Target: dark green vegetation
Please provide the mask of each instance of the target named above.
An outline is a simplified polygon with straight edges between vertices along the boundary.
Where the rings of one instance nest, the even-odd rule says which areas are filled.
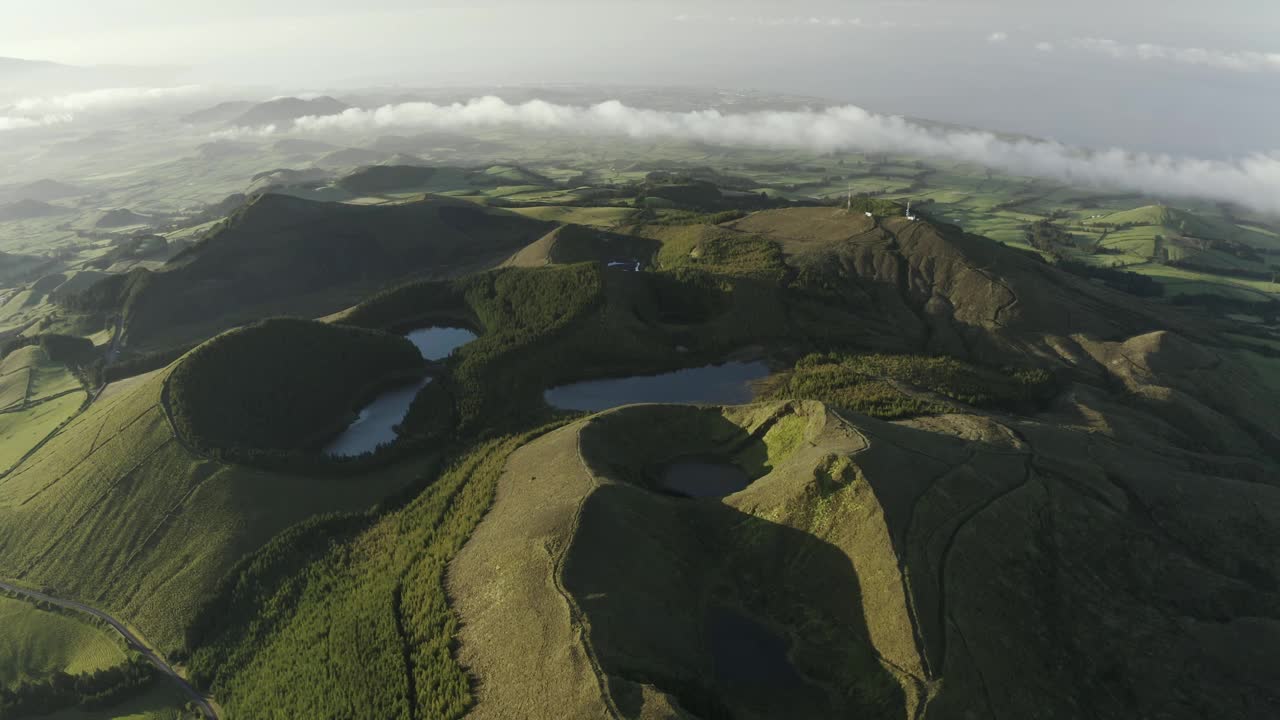
[[[128,620],[214,692],[229,718],[642,717],[1177,717],[1274,715],[1277,550],[1280,350],[1270,283],[1256,276],[1275,242],[1267,222],[1220,208],[1167,209],[888,156],[782,162],[769,154],[714,150],[707,169],[665,160],[662,143],[610,168],[551,137],[526,150],[486,137],[467,147],[486,160],[454,160],[453,139],[403,137],[367,149],[289,140],[258,149],[246,142],[212,144],[196,153],[210,177],[236,169],[236,184],[203,195],[238,199],[252,161],[256,187],[277,187],[217,222],[233,201],[179,211],[106,192],[91,207],[134,207],[166,242],[98,229],[79,215],[55,257],[14,242],[15,276],[35,270],[2,301],[6,337],[92,336],[107,379],[173,366],[114,386],[0,479],[0,575],[99,605]],[[555,384],[708,364],[726,358],[765,358],[780,373],[761,389],[776,401],[743,409],[631,408],[532,438],[530,430],[558,419],[541,394]],[[422,366],[393,332],[429,324],[467,325],[482,336],[439,365],[405,421],[406,438],[376,462],[340,464],[304,451],[349,417],[373,383]],[[688,457],[734,462],[755,482],[725,499],[686,500],[653,491],[665,462]],[[770,637],[781,686],[743,681],[724,658],[748,632],[739,619]],[[396,153],[444,159],[431,169],[398,164],[341,175],[324,167]],[[316,316],[349,307],[328,322],[271,321],[215,338],[180,359],[177,352],[230,327],[286,312]],[[34,361],[13,364],[11,396],[21,402]],[[623,257],[642,261],[639,274],[603,267]],[[925,222],[902,218],[907,195]],[[546,154],[541,163],[514,164],[522,152]]]
[[[801,359],[790,374],[780,376],[766,394],[770,398],[819,400],[829,405],[880,418],[889,419],[944,412],[955,409],[950,400],[981,408],[995,408],[1013,411],[1033,411],[1055,394],[1051,372],[1041,369],[995,371],[976,367],[948,357],[816,354]]]
[[[517,253],[506,264],[510,266],[533,267],[555,264],[571,264],[579,262],[636,262],[642,267],[649,266],[660,246],[658,242],[634,235],[609,232],[585,226],[569,224],[561,226]]]
[[[391,334],[301,320],[275,319],[234,330],[201,345],[185,357],[169,377],[167,399],[175,426],[185,440],[205,452],[224,452],[231,456],[244,456],[256,451],[286,451],[313,448],[345,426],[352,412],[381,389],[420,376],[425,366],[417,349],[405,338]]]
[[[216,460],[195,450],[173,429],[162,400],[171,369],[113,386],[0,479],[0,575],[24,586],[85,602],[129,623],[164,655],[182,654],[184,633],[196,610],[233,565],[285,529],[314,515],[364,510],[419,483],[432,472],[438,454],[428,449],[389,467],[359,472],[312,472],[314,465],[295,464],[270,471]]]
[[[190,341],[242,322],[287,312],[319,315],[339,309],[360,295],[416,274],[446,275],[463,271],[475,263],[496,262],[550,230],[549,225],[497,210],[484,209],[464,202],[435,198],[389,206],[362,206],[315,202],[279,195],[264,195],[250,202],[159,271],[139,270],[122,279],[111,278],[67,303],[76,309],[104,316],[122,316],[125,335],[132,348],[166,346]]]
[[[145,691],[155,679],[155,671],[151,664],[140,656],[133,656],[123,665],[74,676],[59,672],[40,682],[23,682],[11,688],[0,688],[0,718],[17,718],[49,714],[67,708],[77,708],[90,711],[114,706]]]
[[[470,680],[451,654],[458,623],[445,595],[444,574],[448,560],[457,553],[491,503],[496,482],[510,452],[531,437],[525,436],[482,443],[444,470],[428,488],[401,509],[382,515],[318,518],[285,532],[234,569],[202,609],[189,629],[188,644],[197,649],[189,661],[194,679],[212,688],[230,717],[278,718],[354,716],[395,720],[419,718],[460,718],[473,701]]]
[[[41,606],[22,599],[0,595],[0,614],[6,631],[0,643],[0,690],[16,686],[23,682],[38,684],[58,673],[74,676],[92,673],[124,664],[127,660],[125,647],[110,629],[88,622],[86,616],[75,615],[53,606]]]
[[[166,713],[163,717],[174,718],[181,703],[170,696],[166,683],[157,683],[153,666],[142,657],[129,651],[113,628],[97,619],[51,605],[6,596],[0,598],[0,619],[5,631],[0,637],[0,718],[22,718],[47,715],[54,712],[77,713],[86,720],[101,716],[88,714],[132,701]],[[143,694],[156,696],[149,702],[142,699]]]
[[[850,478],[833,462],[814,470],[805,465],[805,447],[823,438],[821,411],[816,407],[772,406],[752,414],[659,407],[634,408],[603,416],[581,428],[582,459],[602,484],[585,498],[580,521],[572,536],[563,567],[564,587],[582,602],[590,627],[590,641],[609,680],[609,689],[623,717],[639,716],[647,701],[644,684],[669,695],[683,708],[701,718],[767,718],[890,717],[904,713],[904,694],[890,670],[880,664],[857,603],[863,592],[846,556],[824,539],[823,505],[831,505]],[[741,504],[674,500],[658,493],[635,472],[685,456],[737,458],[757,480],[743,494],[754,495],[755,509],[745,511]],[[736,627],[727,640],[715,629],[731,613],[779,636],[782,650],[766,650],[754,640],[735,647],[731,637],[747,631]],[[651,609],[664,606],[688,608],[660,619],[646,617]],[[808,488],[796,482],[806,470],[820,478]],[[776,494],[800,489],[800,497],[778,504]],[[652,557],[680,558],[674,562],[645,562]]]

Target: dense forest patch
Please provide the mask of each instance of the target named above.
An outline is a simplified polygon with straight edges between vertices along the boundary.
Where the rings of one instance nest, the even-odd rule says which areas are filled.
[[[183,437],[200,448],[210,450],[298,450],[315,443],[342,427],[343,420],[364,400],[388,384],[423,371],[423,362],[416,348],[405,338],[381,332],[293,319],[273,319],[232,331],[196,348],[177,365],[169,379],[168,400],[175,425]]]
[[[797,363],[793,372],[780,378],[765,393],[773,399],[810,399],[873,416],[888,419],[953,411],[952,400],[976,407],[1010,409],[1027,409],[1051,396],[1055,387],[1052,375],[1044,370],[1009,369],[997,370],[975,366],[949,357],[874,354],[856,355],[830,353],[809,355]]]
[[[379,517],[356,515],[316,519],[284,534],[245,561],[227,577],[192,624],[189,641],[196,649],[189,662],[194,681],[212,690],[231,716],[270,719],[342,716],[357,706],[361,716],[400,720],[461,717],[473,702],[471,680],[451,654],[458,621],[445,596],[444,575],[447,563],[458,552],[488,508],[507,456],[535,434],[486,442],[466,453],[403,509]]]

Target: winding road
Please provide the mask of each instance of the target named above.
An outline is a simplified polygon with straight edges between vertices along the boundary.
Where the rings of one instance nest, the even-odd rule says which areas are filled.
[[[129,647],[142,655],[158,670],[173,681],[199,708],[207,720],[220,720],[210,701],[192,686],[154,650],[146,645],[141,639],[122,623],[109,615],[97,609],[78,602],[55,597],[47,594],[0,581],[0,590],[15,594],[26,600],[46,603],[93,616],[107,623],[121,635]]]

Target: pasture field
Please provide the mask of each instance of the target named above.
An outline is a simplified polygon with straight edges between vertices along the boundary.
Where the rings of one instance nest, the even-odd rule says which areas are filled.
[[[540,220],[605,228],[612,228],[624,223],[636,212],[633,208],[619,207],[578,207],[558,205],[518,208],[513,211],[517,213],[535,219]]]
[[[283,529],[317,514],[364,510],[427,474],[436,461],[431,454],[356,478],[338,476],[310,477],[222,463],[197,454],[175,437],[160,400],[168,372],[164,370],[95,403],[0,482],[0,541],[7,549],[0,559],[0,573],[32,586],[50,588],[60,595],[88,602],[130,622],[164,653],[181,648],[184,628],[211,588],[244,554],[258,548]]]
[[[113,632],[91,624],[72,614],[42,610],[23,600],[0,596],[0,676],[0,687],[12,685],[23,680],[39,680],[58,670],[73,675],[92,672],[122,664],[126,659],[123,642]]]
[[[50,360],[44,349],[37,345],[28,345],[14,350],[0,362],[0,409],[8,409],[16,405],[31,404],[83,387],[81,382],[64,364]]]
[[[0,469],[9,470],[28,452],[78,412],[85,402],[86,396],[85,392],[72,392],[22,409],[0,413]]]

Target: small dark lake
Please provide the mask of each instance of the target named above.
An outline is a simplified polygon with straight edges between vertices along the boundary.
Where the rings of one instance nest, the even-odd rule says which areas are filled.
[[[361,410],[358,417],[347,429],[324,448],[324,454],[336,457],[350,457],[374,450],[381,445],[392,443],[398,437],[394,427],[403,420],[418,392],[430,382],[430,377],[419,381],[381,394]]]
[[[559,409],[594,412],[635,403],[721,404],[729,405],[749,403],[754,397],[749,383],[770,375],[766,363],[758,362],[733,362],[654,375],[587,381],[556,387],[546,391],[544,397],[548,404]]]
[[[702,498],[723,497],[746,488],[751,481],[747,474],[739,467],[729,463],[698,460],[685,460],[672,463],[665,468],[659,483],[659,488],[668,493],[690,498]]]
[[[404,335],[418,348],[424,359],[429,360],[441,360],[448,357],[458,348],[476,339],[476,334],[469,330],[463,328],[447,327],[429,327],[410,331]]]
[[[719,607],[712,609],[707,618],[707,633],[717,683],[726,690],[745,689],[753,695],[763,695],[785,704],[786,696],[813,691],[787,658],[787,643],[784,639],[754,620],[734,610]]]

